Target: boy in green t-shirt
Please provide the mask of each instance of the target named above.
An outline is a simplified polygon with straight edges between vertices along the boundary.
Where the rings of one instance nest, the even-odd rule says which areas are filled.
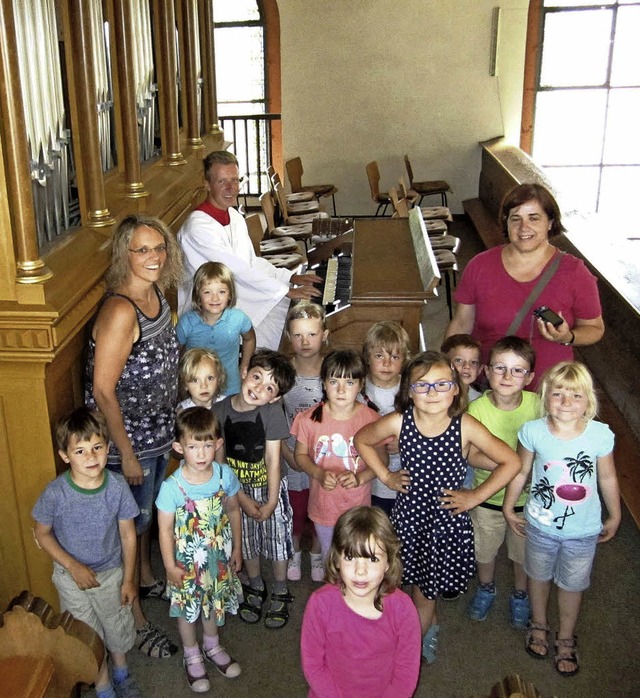
[[[540,401],[538,395],[523,389],[531,383],[534,376],[535,358],[533,349],[527,341],[515,336],[508,336],[495,343],[490,352],[489,362],[485,369],[490,387],[482,396],[470,404],[468,411],[496,436],[502,439],[515,450],[517,446],[518,429],[526,422],[538,418]],[[524,571],[524,538],[516,536],[508,526],[501,510],[505,493],[504,488],[470,512],[474,528],[474,541],[479,581],[477,590],[467,609],[468,617],[478,621],[485,620],[496,597],[495,576],[495,560],[499,549],[506,539],[509,559],[513,561],[514,577],[514,588],[509,601],[511,625],[520,629],[526,628],[531,613],[527,591],[527,577]],[[473,488],[478,487],[489,476],[494,464],[480,451],[469,453],[469,462],[475,466]],[[515,509],[521,516],[527,493],[523,493]]]

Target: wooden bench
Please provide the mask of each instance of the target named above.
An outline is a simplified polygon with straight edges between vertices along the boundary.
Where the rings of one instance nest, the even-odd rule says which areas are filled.
[[[479,197],[462,201],[464,211],[473,224],[484,245],[488,249],[503,244],[505,240],[500,226],[497,221],[497,216],[493,215]]]
[[[478,189],[478,197],[466,200],[462,202],[465,213],[469,216],[485,246],[489,248],[502,244],[505,240],[499,220],[500,206],[505,195],[517,185],[524,182],[540,184],[554,192],[553,186],[532,159],[520,149],[506,142],[500,137],[481,142],[481,170]]]

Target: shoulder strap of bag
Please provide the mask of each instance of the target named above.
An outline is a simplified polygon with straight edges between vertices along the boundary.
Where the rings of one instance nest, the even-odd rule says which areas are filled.
[[[567,253],[558,251],[535,286],[531,291],[529,295],[512,321],[504,336],[512,335],[519,327],[521,323],[558,269],[563,257]]]

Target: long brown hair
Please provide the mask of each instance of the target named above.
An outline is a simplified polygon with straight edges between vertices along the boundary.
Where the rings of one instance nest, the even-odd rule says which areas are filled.
[[[405,368],[403,372],[398,392],[395,399],[396,410],[403,412],[413,404],[411,396],[411,385],[417,377],[424,375],[437,366],[445,367],[451,371],[451,380],[455,382],[458,387],[458,392],[454,397],[453,401],[448,410],[449,417],[456,417],[463,413],[467,406],[467,387],[460,379],[457,369],[452,365],[450,360],[445,354],[434,351],[425,351],[413,358]]]
[[[143,214],[131,214],[124,218],[117,227],[112,238],[112,253],[111,264],[105,276],[107,287],[111,290],[118,289],[125,281],[130,271],[129,258],[129,245],[136,230],[141,227],[146,226],[156,231],[163,237],[166,248],[167,256],[158,284],[161,290],[171,287],[176,287],[183,281],[183,259],[182,252],[173,234],[163,221],[155,217]]]
[[[340,573],[340,562],[343,555],[355,557],[372,557],[371,539],[387,552],[388,567],[374,600],[374,607],[381,612],[383,608],[383,597],[392,592],[400,585],[402,574],[402,566],[400,556],[401,544],[385,512],[376,507],[360,506],[348,510],[339,517],[333,532],[333,538],[326,562],[326,581],[335,584],[344,585]]]

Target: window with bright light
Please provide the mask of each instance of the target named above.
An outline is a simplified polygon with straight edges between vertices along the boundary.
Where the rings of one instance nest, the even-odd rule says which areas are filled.
[[[265,86],[264,33],[264,23],[257,0],[214,0],[214,22],[216,61],[216,85],[219,115],[265,113],[266,95]]]
[[[535,109],[533,158],[545,168],[565,200],[579,211],[618,214],[631,205],[640,186],[640,138],[638,124],[640,111],[640,0],[545,0],[542,12],[543,42]]]
[[[224,131],[224,137],[232,143],[231,148],[238,158],[241,173],[247,177],[246,193],[259,194],[268,186],[266,170],[270,160],[270,122],[257,116],[267,113],[265,50],[265,24],[261,6],[257,0],[214,0],[214,31],[216,62],[216,85],[218,112]]]

